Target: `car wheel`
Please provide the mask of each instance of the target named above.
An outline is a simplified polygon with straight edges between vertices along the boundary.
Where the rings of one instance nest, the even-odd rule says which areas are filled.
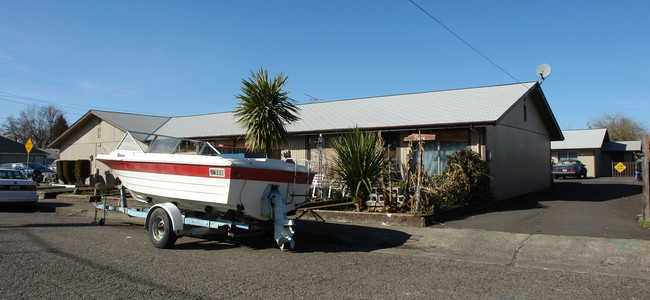
[[[154,210],[149,220],[148,227],[150,240],[154,247],[163,249],[170,248],[175,244],[177,237],[173,230],[171,220],[165,210],[159,208]]]

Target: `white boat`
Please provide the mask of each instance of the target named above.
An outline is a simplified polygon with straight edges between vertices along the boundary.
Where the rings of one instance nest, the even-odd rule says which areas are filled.
[[[224,219],[245,221],[251,219],[265,221],[274,219],[271,205],[260,197],[270,185],[285,197],[286,211],[292,211],[299,205],[305,202],[310,184],[315,173],[306,166],[281,160],[255,157],[244,154],[220,154],[218,150],[208,142],[170,137],[149,135],[143,136],[142,140],[149,141],[148,151],[144,151],[131,132],[127,132],[117,148],[108,154],[97,154],[97,159],[112,169],[113,173],[130,192],[135,199],[153,204],[172,203],[182,211],[198,212],[217,216]]]

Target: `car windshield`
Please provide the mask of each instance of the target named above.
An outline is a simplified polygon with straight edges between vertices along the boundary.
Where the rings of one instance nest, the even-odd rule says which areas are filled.
[[[23,174],[19,171],[11,170],[0,170],[0,179],[26,179]]]

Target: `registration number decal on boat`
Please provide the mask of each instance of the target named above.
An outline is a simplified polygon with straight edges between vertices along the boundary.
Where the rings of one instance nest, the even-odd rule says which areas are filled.
[[[225,177],[225,169],[223,168],[210,168],[209,171],[209,175],[212,177]]]

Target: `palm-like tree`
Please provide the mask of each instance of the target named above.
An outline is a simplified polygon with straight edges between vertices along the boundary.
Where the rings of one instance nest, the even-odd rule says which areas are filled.
[[[356,204],[357,210],[361,210],[370,194],[372,183],[379,178],[385,159],[385,150],[382,146],[378,144],[378,138],[377,134],[362,131],[359,127],[355,126],[350,133],[343,134],[340,141],[334,140],[332,144],[337,155],[334,159],[335,169],[336,174],[342,179],[351,190],[353,201]]]
[[[233,114],[238,118],[237,123],[246,128],[246,140],[249,150],[256,152],[262,152],[267,157],[271,157],[273,150],[282,146],[287,140],[286,125],[300,119],[296,114],[300,109],[294,105],[294,101],[288,97],[289,92],[281,91],[287,83],[288,78],[281,73],[275,76],[271,82],[266,69],[261,68],[257,73],[251,72],[251,78],[242,80],[241,94],[235,97],[241,101]]]

